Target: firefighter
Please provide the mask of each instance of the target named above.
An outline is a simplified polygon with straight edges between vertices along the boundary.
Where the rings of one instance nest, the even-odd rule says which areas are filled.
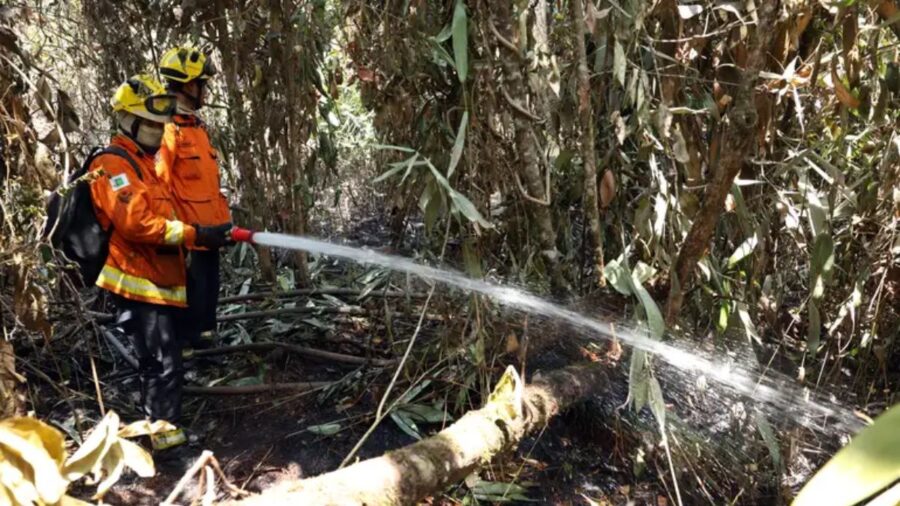
[[[119,154],[105,153],[96,157],[88,169],[94,176],[91,183],[91,195],[98,221],[110,234],[108,256],[95,285],[111,293],[117,310],[117,323],[131,339],[138,359],[142,406],[147,417],[177,423],[180,416],[182,375],[180,342],[175,321],[187,303],[183,246],[217,248],[223,245],[231,228],[230,223],[220,223],[215,226],[195,226],[178,218],[171,193],[155,172],[154,157],[163,136],[164,124],[175,110],[175,97],[167,92],[161,83],[149,75],[137,75],[130,78],[117,89],[111,101],[117,131],[110,142]],[[180,445],[187,440],[181,428],[152,437],[153,448],[159,450]]]
[[[197,113],[204,104],[208,80],[217,73],[208,55],[196,48],[184,46],[170,49],[162,56],[159,66],[160,73],[167,82],[167,89],[177,97],[177,109],[170,123],[166,125],[156,167],[157,173],[173,192],[179,215],[189,222],[207,226],[231,221],[230,211],[226,200],[221,192],[218,153],[211,145],[206,126]],[[188,307],[183,325],[189,336],[193,348],[205,348],[211,346],[215,337],[217,303],[220,281],[218,247],[189,246],[189,256],[187,262],[187,291]],[[186,349],[184,356],[189,359],[192,350]]]

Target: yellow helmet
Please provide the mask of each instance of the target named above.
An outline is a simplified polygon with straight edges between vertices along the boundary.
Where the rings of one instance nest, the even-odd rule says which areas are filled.
[[[162,123],[168,122],[176,107],[176,97],[168,93],[163,85],[153,77],[147,74],[139,74],[131,77],[116,90],[110,102],[115,112],[124,111],[145,119]]]
[[[199,49],[188,46],[179,46],[168,50],[161,58],[159,66],[160,75],[169,80],[184,83],[197,79],[208,79],[216,75],[216,70],[210,58]]]

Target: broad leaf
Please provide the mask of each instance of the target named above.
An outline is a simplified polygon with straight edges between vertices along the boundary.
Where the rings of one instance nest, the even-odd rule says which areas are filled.
[[[627,61],[623,47],[619,41],[617,40],[614,45],[613,74],[616,79],[623,88],[625,85]]]
[[[103,457],[102,462],[102,471],[105,477],[97,486],[97,490],[92,499],[101,499],[108,491],[120,478],[125,466],[125,459],[120,441],[117,440],[109,449]]]
[[[458,76],[461,83],[466,83],[468,72],[468,44],[467,21],[466,7],[463,0],[456,1],[452,23],[452,43],[454,51],[454,60]]]
[[[632,288],[643,306],[651,334],[654,339],[661,339],[665,331],[665,324],[660,311],[656,303],[650,295],[642,285],[638,276],[639,272],[633,270],[631,280]]]
[[[314,434],[325,436],[331,436],[337,434],[341,429],[341,425],[338,423],[328,423],[310,426],[306,430]]]
[[[465,142],[467,125],[469,116],[468,111],[464,112],[459,125],[451,155],[450,164],[447,173],[447,177],[449,178],[453,175],[462,155]]]
[[[471,201],[460,193],[454,190],[449,193],[454,208],[463,214],[468,220],[477,224],[485,228],[492,228],[492,224],[486,221]]]
[[[133,470],[141,477],[147,478],[155,475],[155,468],[153,460],[150,454],[143,448],[139,445],[125,439],[120,438],[118,442],[122,451],[122,457],[126,465]]]
[[[661,387],[657,379],[650,374],[649,381],[648,402],[651,410],[659,425],[661,434],[665,434],[666,409],[664,399],[662,395]]]
[[[871,426],[865,428],[858,434],[826,464],[822,467],[804,487],[794,501],[792,506],[807,506],[831,504],[856,504],[864,501],[896,481],[900,474],[900,403],[877,418]]]
[[[814,356],[820,343],[821,323],[821,318],[819,310],[814,300],[811,299],[808,304],[808,311],[809,309],[808,321],[807,349]]]
[[[82,445],[67,461],[64,468],[64,474],[69,481],[74,481],[91,472],[99,472],[104,456],[117,438],[119,418],[115,413],[109,411],[99,424],[95,427]]]
[[[751,254],[757,245],[758,243],[757,235],[754,234],[743,242],[728,259],[728,267],[732,267]]]
[[[39,436],[35,437],[9,428],[9,424],[4,424],[0,429],[0,460],[16,470],[0,470],[3,475],[2,483],[10,489],[16,497],[37,495],[39,499],[35,502],[55,503],[64,495],[68,484],[60,473],[60,464],[50,453],[56,454],[59,448],[53,448],[50,452],[45,446],[44,442]],[[50,446],[57,447],[56,437],[52,437],[48,442]],[[30,422],[20,422],[20,428]],[[15,465],[16,461],[21,462],[20,466]],[[28,467],[32,468],[29,472],[24,470]]]
[[[621,257],[607,263],[604,267],[604,274],[607,280],[613,287],[617,291],[623,295],[631,295],[632,291],[631,287],[630,274],[626,268],[622,264]]]

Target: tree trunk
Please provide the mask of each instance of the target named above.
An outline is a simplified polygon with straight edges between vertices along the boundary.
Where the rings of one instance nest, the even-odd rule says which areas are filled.
[[[575,403],[600,392],[608,385],[607,367],[599,364],[568,367],[539,378],[523,389],[514,370],[509,368],[485,406],[478,410],[469,412],[452,425],[436,435],[414,444],[315,478],[284,483],[253,497],[232,503],[244,506],[272,504],[387,505],[416,504],[424,498],[438,493],[461,480],[497,456],[516,447],[525,435],[546,425],[553,416]]]
[[[522,65],[520,53],[511,54],[511,50],[503,44],[498,43],[502,56],[506,104],[513,119],[515,147],[521,167],[519,174],[528,193],[527,204],[533,221],[538,231],[538,242],[547,267],[554,293],[561,294],[568,292],[569,287],[560,262],[560,254],[556,247],[557,236],[552,217],[549,196],[552,189],[545,187],[535,140],[536,136],[533,127],[534,115],[527,110],[529,94]],[[495,13],[500,25],[496,27],[501,36],[515,44],[528,34],[518,33],[509,2],[498,2],[488,8],[496,9]],[[488,22],[493,23],[495,18],[489,18]]]
[[[581,142],[584,178],[584,211],[587,217],[589,232],[593,248],[594,263],[598,282],[601,286],[605,284],[603,271],[604,261],[602,234],[599,210],[595,142],[595,134],[590,82],[584,38],[585,14],[582,0],[572,0],[571,5],[575,25],[573,35],[577,51],[578,65],[578,110],[581,127]]]
[[[694,220],[670,274],[670,287],[666,309],[666,322],[671,325],[675,322],[683,303],[684,293],[690,282],[697,263],[706,252],[727,195],[731,190],[735,178],[752,152],[757,117],[753,93],[758,73],[766,66],[767,50],[772,45],[781,2],[773,0],[761,3],[759,21],[754,36],[756,40],[734,100],[732,108],[727,115],[727,122],[722,139],[721,155],[704,193],[703,204]]]

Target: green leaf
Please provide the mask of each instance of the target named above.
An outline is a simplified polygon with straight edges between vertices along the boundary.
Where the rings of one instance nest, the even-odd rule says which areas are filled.
[[[721,333],[725,332],[728,327],[730,315],[730,306],[727,301],[723,301],[721,305],[720,304],[719,314],[717,322],[717,330]]]
[[[729,268],[734,266],[739,262],[751,254],[759,242],[757,236],[755,233],[743,242],[734,252],[729,258],[728,263]]]
[[[488,501],[496,503],[511,502],[539,502],[527,497],[527,489],[521,485],[513,483],[507,483],[484,481],[480,480],[470,487],[473,494],[478,501]]]
[[[642,261],[638,261],[634,268],[635,274],[640,283],[645,283],[651,279],[656,273],[656,269],[647,264]]]
[[[486,220],[483,217],[472,202],[467,198],[455,190],[451,190],[449,194],[454,208],[460,212],[470,221],[476,223],[485,228],[492,228],[492,225]]]
[[[627,61],[625,56],[624,49],[620,42],[617,40],[614,45],[613,73],[616,79],[623,88],[625,86]]]
[[[623,295],[631,295],[632,293],[629,271],[622,265],[622,258],[620,257],[612,261],[611,261],[604,266],[604,273],[607,280],[613,287],[617,291]]]
[[[416,152],[416,150],[408,147],[399,146],[383,144],[375,144],[373,147],[380,150],[393,150],[411,154]]]
[[[451,25],[445,25],[439,34],[433,37],[436,42],[441,43],[445,42],[450,39],[451,35]]]
[[[475,250],[472,238],[463,241],[463,257],[466,273],[471,277],[477,279],[483,276],[481,261],[480,257]]]
[[[806,194],[809,213],[810,228],[814,237],[818,237],[826,229],[827,216],[823,205],[816,191],[812,188],[808,188]]]
[[[665,402],[661,391],[661,387],[657,379],[650,374],[649,381],[649,391],[648,402],[651,410],[659,425],[661,433],[664,435],[664,431],[666,418],[666,411]]]
[[[823,466],[803,488],[793,502],[793,506],[808,506],[830,504],[855,504],[863,502],[896,481],[900,474],[900,405],[899,403],[877,418],[871,426],[865,428],[857,435],[827,463]]]
[[[633,407],[636,412],[640,411],[647,403],[649,392],[649,371],[647,367],[646,353],[642,350],[634,350],[630,359],[629,374],[629,390],[628,397],[631,401]]]
[[[418,440],[423,439],[420,432],[414,421],[409,418],[409,416],[402,412],[394,411],[389,414],[391,418],[401,430],[410,436]]]
[[[814,300],[810,300],[809,303],[808,326],[807,347],[809,352],[814,356],[820,343],[821,321],[821,317],[817,306]]]
[[[811,294],[814,299],[819,300],[824,296],[825,284],[830,279],[830,275],[833,269],[835,257],[834,254],[834,243],[830,234],[822,233],[816,237],[813,247],[810,270],[811,280]]]
[[[447,173],[447,177],[449,178],[453,175],[462,155],[465,142],[467,125],[469,116],[468,111],[464,112],[460,122],[451,155],[450,164]]]
[[[371,181],[373,183],[378,183],[387,179],[395,175],[405,168],[402,166],[395,166],[380,175]]]
[[[307,427],[306,430],[314,434],[325,436],[331,436],[337,434],[341,429],[341,425],[338,423],[326,423],[324,424],[315,425]]]
[[[779,445],[775,434],[765,415],[758,411],[755,414],[755,421],[759,432],[770,453],[776,473],[780,473],[782,466],[782,458]]]
[[[446,421],[451,421],[452,417],[443,410],[430,405],[420,404],[405,404],[398,407],[397,411],[402,413],[412,420],[423,423],[442,423]]]
[[[467,21],[466,7],[463,0],[457,0],[452,21],[452,42],[454,54],[455,65],[460,82],[464,84],[467,79],[468,69],[468,44]]]
[[[747,337],[756,341],[757,343],[762,344],[761,339],[758,333],[749,313],[747,304],[743,303],[737,303],[737,311],[740,319],[744,327]]]
[[[640,302],[644,309],[651,335],[655,339],[661,339],[665,331],[665,324],[658,306],[650,295],[642,285],[639,278],[639,274],[636,270],[632,272],[631,281],[632,287]]]

